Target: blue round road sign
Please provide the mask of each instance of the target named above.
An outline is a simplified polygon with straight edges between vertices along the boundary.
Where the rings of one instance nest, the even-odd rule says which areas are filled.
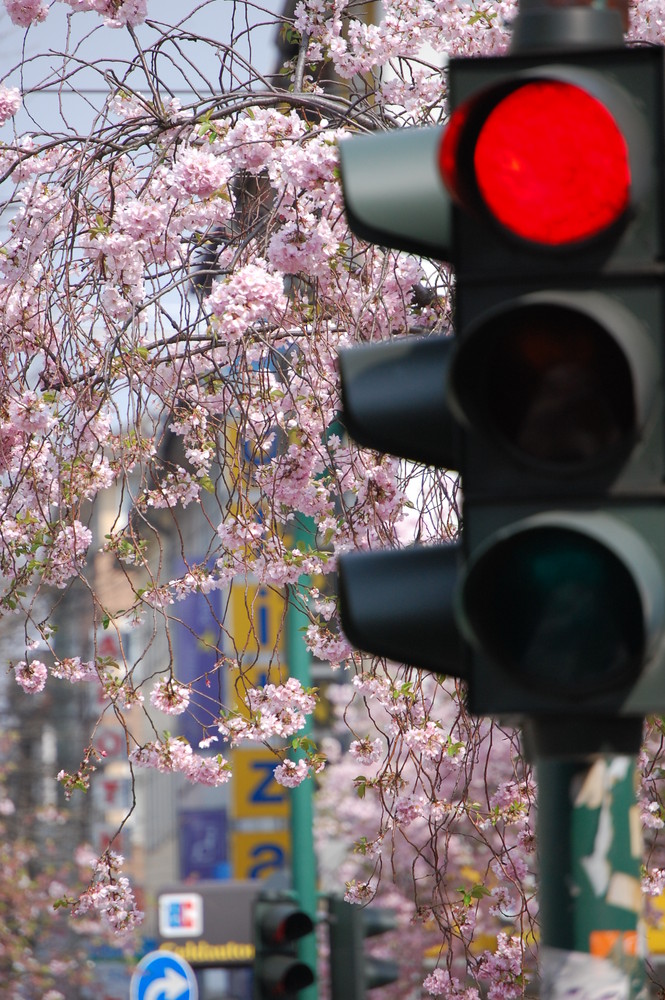
[[[130,983],[130,1000],[198,1000],[198,988],[195,976],[191,966],[177,955],[168,951],[153,951],[142,958],[132,976]]]

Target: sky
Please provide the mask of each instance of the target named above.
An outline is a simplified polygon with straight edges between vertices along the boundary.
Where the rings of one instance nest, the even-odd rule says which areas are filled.
[[[56,55],[67,50],[71,53],[70,69],[77,68],[82,60],[92,62],[92,68],[76,75],[76,89],[86,91],[83,98],[73,95],[66,79],[61,88],[54,88],[30,97],[29,108],[33,123],[24,110],[16,116],[15,125],[19,132],[34,128],[36,123],[47,131],[60,106],[72,126],[94,118],[94,104],[101,103],[103,93],[109,91],[102,73],[110,67],[119,78],[124,75],[129,60],[136,58],[136,50],[127,30],[103,28],[101,17],[93,12],[73,13],[67,3],[51,0],[52,9],[46,20],[27,30],[14,25],[0,3],[0,77],[6,85],[18,86],[23,90],[44,80],[49,70],[62,62]],[[261,5],[223,0],[148,0],[148,17],[163,26],[181,23],[186,29],[225,45],[234,34],[245,36],[239,47],[241,56],[247,56],[263,74],[274,70],[276,59],[274,16],[283,10],[284,0],[264,0]],[[175,60],[182,61],[172,47],[166,46],[160,66],[160,76],[184,104],[193,86],[205,94],[218,85],[223,49],[191,42],[183,52],[189,61],[186,76],[175,68]],[[136,27],[137,37],[146,44],[157,33],[145,24]],[[239,79],[246,80],[246,70],[241,61],[231,67]],[[247,43],[246,27],[258,26],[251,34],[251,48]]]

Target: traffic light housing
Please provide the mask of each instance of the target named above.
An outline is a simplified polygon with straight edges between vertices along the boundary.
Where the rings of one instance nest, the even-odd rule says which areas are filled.
[[[455,337],[415,338],[345,351],[340,358],[343,422],[357,442],[401,457],[461,471],[464,498],[462,544],[344,555],[340,560],[341,621],[348,638],[361,649],[466,680],[472,713],[527,720],[538,753],[620,751],[638,746],[644,714],[665,711],[665,581],[663,356],[665,239],[663,51],[655,48],[518,53],[504,58],[450,60],[449,73],[450,118],[446,128],[397,131],[391,160],[372,160],[372,136],[340,143],[342,183],[352,228],[373,242],[450,260],[455,268]],[[410,223],[400,234],[401,215],[393,210],[407,186]],[[364,202],[358,175],[371,172],[374,194]],[[415,185],[407,169],[398,177],[392,165],[417,161]]]
[[[377,958],[365,953],[365,940],[396,929],[398,925],[395,913],[390,909],[373,905],[361,906],[348,903],[343,898],[332,895],[328,901],[330,959],[331,1000],[365,1000],[366,991],[398,981],[399,975],[399,965],[390,959]]]
[[[314,969],[298,959],[298,940],[314,932],[314,924],[310,916],[299,908],[292,893],[285,891],[271,891],[265,890],[258,895],[254,903],[253,922],[255,953],[253,981],[253,1000],[287,1000],[295,997],[299,991],[313,984],[316,977]]]

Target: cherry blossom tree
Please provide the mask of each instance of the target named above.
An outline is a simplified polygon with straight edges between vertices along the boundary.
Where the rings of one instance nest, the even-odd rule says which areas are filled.
[[[288,787],[317,775],[321,785],[319,834],[349,845],[339,878],[349,899],[363,903],[378,891],[396,898],[409,931],[433,946],[436,968],[425,981],[430,993],[473,998],[486,980],[491,1000],[521,995],[529,985],[536,917],[532,779],[515,734],[467,715],[457,685],[399,665],[360,658],[340,633],[332,581],[338,554],[350,549],[456,537],[458,481],[453,475],[414,467],[354,446],[340,431],[336,352],[353,343],[450,330],[450,274],[444,265],[364,245],[347,230],[337,173],[337,145],[351,134],[446,121],[445,56],[506,51],[514,0],[486,0],[460,5],[441,0],[385,0],[380,15],[348,0],[298,0],[284,16],[234,2],[228,38],[195,36],[188,18],[206,9],[214,25],[217,0],[187,5],[177,28],[160,24],[158,0],[3,0],[8,16],[32,38],[65,4],[71,29],[61,47],[23,56],[0,83],[2,241],[0,280],[0,614],[22,621],[24,642],[5,666],[28,697],[46,690],[53,679],[102,685],[108,711],[126,726],[129,762],[217,786],[230,778],[224,747],[256,739],[275,749],[276,778]],[[258,688],[252,678],[252,651],[238,645],[219,597],[238,578],[280,590],[307,615],[307,648],[350,681],[339,686],[340,739],[323,749],[303,740],[298,763],[288,755],[318,697],[276,671]],[[180,677],[170,637],[183,600],[202,594],[219,629],[215,669],[199,685]],[[98,859],[89,889],[69,903],[76,914],[99,911],[121,932],[139,919],[131,891],[112,852]],[[61,648],[54,626],[61,595],[75,585],[84,596],[92,637],[107,629],[117,634],[121,661]],[[651,831],[663,826],[664,811],[657,783],[660,730],[655,723],[644,759],[643,809]],[[250,38],[259,22],[281,36],[285,60],[278,76],[255,69]],[[154,710],[171,715],[193,714],[208,734],[199,747],[158,731]],[[647,0],[633,7],[631,34],[645,41],[662,42],[662,5]],[[66,110],[45,116],[38,101],[43,94],[79,94],[89,110],[86,128],[72,126]],[[130,54],[119,59],[85,57],[85,32],[99,39],[112,30],[126,33]],[[99,545],[123,581],[124,604],[109,602],[93,571]],[[66,794],[84,793],[96,761],[93,732],[79,770],[58,775]],[[648,891],[660,891],[665,874],[655,843],[645,876]],[[129,710],[141,712],[152,739],[129,725]],[[144,647],[130,656],[123,638],[130,629]],[[158,638],[168,653],[158,665],[149,655]],[[199,527],[195,546],[186,528],[193,511]],[[219,698],[219,690],[238,692],[241,707]],[[166,81],[175,66],[184,99]],[[204,74],[202,52],[212,55],[216,72]],[[106,512],[104,538],[96,538],[101,504]]]
[[[5,718],[0,740],[0,909],[0,974],[5,995],[18,1000],[62,1000],[82,995],[78,991],[92,981],[93,968],[89,956],[89,942],[117,942],[115,920],[117,913],[108,876],[110,869],[119,862],[111,853],[99,860],[87,845],[82,845],[65,861],[59,834],[68,820],[67,812],[48,804],[26,809],[20,800],[21,764],[19,732],[10,729]],[[74,904],[80,918],[65,924],[57,911],[69,901]],[[87,906],[92,912],[90,917],[82,918]],[[121,890],[127,889],[119,875]]]

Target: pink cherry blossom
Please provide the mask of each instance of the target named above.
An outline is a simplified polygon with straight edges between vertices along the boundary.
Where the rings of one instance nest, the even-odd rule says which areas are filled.
[[[287,301],[283,289],[283,278],[279,275],[270,273],[265,264],[258,262],[249,264],[238,270],[234,276],[224,281],[216,282],[210,294],[205,301],[205,305],[211,312],[222,335],[235,340],[243,336],[250,326],[257,322],[273,323],[280,322],[287,308]]]
[[[189,743],[182,739],[168,737],[164,741],[149,743],[133,751],[130,755],[130,761],[135,765],[141,767],[152,767],[164,773],[182,773],[190,782],[213,786],[226,783],[230,777],[230,767],[220,753],[212,757],[203,757],[194,753]]]
[[[384,748],[381,740],[377,738],[373,740],[366,738],[365,739],[352,741],[349,747],[349,753],[359,762],[368,764],[378,762],[384,754]]]
[[[150,694],[150,701],[155,707],[168,714],[179,715],[186,711],[190,700],[190,692],[189,688],[171,679],[166,678],[157,681]]]
[[[41,692],[44,689],[48,675],[48,670],[45,664],[38,660],[33,660],[29,662],[21,661],[15,665],[14,672],[14,676],[16,681],[23,689],[27,693],[33,694]]]
[[[479,1000],[480,994],[477,988],[473,987],[465,988],[456,977],[451,976],[447,969],[437,968],[423,980],[423,989],[432,996],[441,996],[448,1000]]]
[[[226,158],[207,150],[194,147],[189,147],[178,154],[170,176],[170,181],[177,197],[194,195],[205,199],[217,193],[224,194],[222,190],[230,179],[232,171],[230,164]]]
[[[71,683],[77,683],[84,680],[97,680],[98,676],[94,661],[83,662],[79,656],[57,660],[50,670],[54,677],[67,680]]]
[[[285,787],[293,788],[299,786],[307,777],[309,773],[309,766],[306,760],[302,759],[297,762],[286,759],[274,769],[274,775],[276,782]]]
[[[244,699],[251,714],[249,718],[239,713],[230,713],[220,720],[219,730],[234,746],[244,740],[265,740],[272,737],[286,737],[294,735],[305,727],[306,717],[314,711],[316,700],[312,693],[308,692],[296,678],[289,678],[284,685],[267,684],[260,688],[249,688]]]
[[[506,933],[499,933],[497,940],[497,947],[495,953],[485,952],[481,958],[479,969],[479,977],[489,981],[488,1000],[510,1000],[524,995],[524,971],[523,967],[524,945],[518,936],[509,937]]]
[[[21,105],[21,96],[18,88],[9,88],[0,86],[0,125],[15,115]]]
[[[144,915],[137,905],[133,891],[127,878],[120,874],[125,858],[109,849],[101,858],[93,861],[93,877],[88,890],[79,897],[73,909],[74,916],[80,917],[92,911],[119,936],[131,935],[135,928],[142,923]]]
[[[127,25],[135,25],[143,22],[147,14],[147,0],[97,0],[63,0],[76,11],[94,11],[104,17],[104,22],[108,27],[117,28]]]
[[[28,27],[33,23],[37,23],[43,21],[46,17],[48,13],[48,6],[41,0],[4,0],[5,6],[10,17],[13,23],[23,27]]]

